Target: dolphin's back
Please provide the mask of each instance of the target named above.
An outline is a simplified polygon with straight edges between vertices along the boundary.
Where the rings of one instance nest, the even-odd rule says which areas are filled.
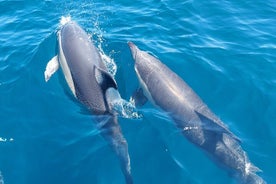
[[[75,89],[76,97],[85,105],[96,114],[102,114],[106,112],[106,105],[104,100],[103,93],[101,87],[98,83],[95,76],[95,67],[106,70],[106,68],[101,60],[101,58],[97,49],[91,42],[90,38],[86,33],[76,22],[70,22],[63,26],[59,34],[60,44],[60,49],[63,54],[65,58],[71,73],[73,82]]]
[[[77,23],[70,21],[63,26],[58,34],[59,48],[59,60],[67,82],[75,97],[88,108],[90,109],[93,115],[98,115],[93,118],[96,120],[98,128],[101,130],[101,134],[107,141],[115,152],[119,159],[125,178],[127,184],[133,184],[130,167],[130,161],[127,142],[124,137],[119,126],[116,115],[109,111],[106,93],[109,88],[117,90],[117,85],[114,79],[108,72],[104,64],[97,48],[92,43],[88,35]]]
[[[169,112],[175,117],[181,118],[181,121],[184,121],[187,127],[196,117],[199,118],[197,112],[203,116],[213,120],[215,124],[224,128],[227,129],[223,123],[216,117],[197,95],[181,78],[165,65],[159,61],[159,60],[145,52],[137,49],[135,67],[141,81],[146,84],[147,90],[149,91],[150,97],[157,106],[161,107],[164,111]],[[183,116],[183,114],[192,114],[195,116]]]
[[[144,83],[147,89],[149,97],[153,103],[168,113],[173,118],[176,123],[177,127],[180,128],[189,140],[198,145],[200,145],[204,143],[206,139],[204,132],[204,127],[202,127],[202,123],[195,110],[196,109],[202,113],[206,116],[213,120],[212,124],[223,128],[228,131],[219,121],[206,106],[202,101],[184,81],[156,58],[143,51],[138,50],[136,54],[135,64],[135,68],[139,76],[139,80]]]

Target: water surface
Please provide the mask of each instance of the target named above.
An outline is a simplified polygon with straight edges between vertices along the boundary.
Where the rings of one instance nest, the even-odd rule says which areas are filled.
[[[44,80],[44,70],[47,63],[56,53],[56,34],[61,16],[69,16],[80,24],[92,37],[96,45],[109,57],[114,60],[117,66],[116,78],[122,97],[128,100],[138,83],[133,67],[133,61],[126,41],[132,41],[142,49],[148,51],[156,56],[188,83],[206,103],[242,141],[242,145],[252,162],[263,171],[260,175],[269,183],[275,183],[276,121],[276,35],[276,4],[273,0],[261,1],[222,1],[214,0],[206,2],[196,0],[192,1],[162,0],[129,1],[125,0],[84,1],[80,2],[62,0],[58,1],[0,1],[0,115],[0,183],[14,184],[57,183],[123,183],[124,179],[115,155],[100,135],[90,116],[64,87],[61,71],[46,84]],[[135,183],[157,183],[162,184],[177,183],[237,183],[234,179],[208,157],[204,152],[193,145],[182,136],[168,117],[148,103],[142,110],[143,120],[119,119],[124,135],[128,141],[133,175]]]

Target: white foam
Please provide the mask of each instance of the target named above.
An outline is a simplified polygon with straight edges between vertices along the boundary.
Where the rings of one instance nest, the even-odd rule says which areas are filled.
[[[7,138],[0,137],[0,142],[11,142],[15,140],[12,138],[7,139]]]
[[[99,51],[100,49],[100,54],[102,59],[104,63],[107,68],[108,72],[114,77],[115,77],[117,70],[117,66],[114,60],[115,59],[113,59],[105,54],[100,47]]]
[[[1,172],[0,170],[0,184],[4,184],[4,180]]]
[[[71,16],[70,15],[68,16],[62,16],[60,20],[60,24],[63,25],[64,25],[69,22],[71,21]]]
[[[193,126],[195,127],[187,126],[189,127],[184,127],[183,129],[184,131],[196,129],[199,129],[199,127]]]
[[[6,142],[7,139],[5,138],[0,137],[0,142]]]
[[[245,171],[246,175],[248,175],[250,171],[251,165],[251,163],[245,163]]]
[[[118,115],[125,118],[138,119],[142,118],[142,115],[138,113],[138,112],[135,106],[129,102],[121,98],[120,99],[114,100],[110,105],[113,112]]]
[[[99,18],[97,14],[97,16],[93,22],[93,33],[89,33],[88,32],[89,38],[93,40],[93,36],[97,44],[96,45],[96,46],[98,49],[101,57],[109,73],[114,77],[115,77],[117,70],[117,66],[114,60],[111,56],[115,51],[110,52],[112,53],[106,54],[104,51],[102,46],[105,44],[105,40],[103,35],[104,35],[105,32],[100,26]]]

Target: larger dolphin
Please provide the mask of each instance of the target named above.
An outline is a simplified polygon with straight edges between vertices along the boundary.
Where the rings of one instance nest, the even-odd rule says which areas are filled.
[[[107,140],[119,158],[125,178],[127,184],[133,183],[132,180],[130,166],[130,161],[127,142],[123,136],[119,125],[117,121],[116,115],[113,115],[111,105],[113,100],[114,100],[120,96],[117,90],[117,85],[112,76],[107,71],[107,69],[103,62],[98,50],[92,43],[86,32],[74,21],[70,21],[63,25],[58,32],[58,45],[59,51],[58,56],[54,57],[47,65],[45,73],[45,81],[49,80],[51,76],[58,68],[59,64],[60,64],[67,83],[75,97],[85,106],[90,110],[93,115],[97,115],[95,118],[101,131],[101,135]]]
[[[142,51],[135,45],[131,42],[128,42],[129,46],[134,60],[135,60],[135,70],[141,85],[144,95],[157,106],[169,114],[183,135],[190,141],[212,155],[213,157],[240,177],[242,182],[251,184],[262,183],[266,182],[254,173],[259,170],[249,160],[245,152],[241,147],[236,136],[234,136],[218,117],[215,116],[207,106],[185,82],[176,74],[156,58],[146,52]]]

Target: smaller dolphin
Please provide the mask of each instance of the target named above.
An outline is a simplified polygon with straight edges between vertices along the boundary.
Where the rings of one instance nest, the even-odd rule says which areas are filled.
[[[135,63],[135,70],[141,86],[142,90],[138,90],[138,93],[134,95],[134,99],[139,105],[139,99],[135,99],[135,96],[145,97],[140,92],[155,105],[157,106],[167,113],[174,121],[176,125],[187,139],[204,150],[221,163],[240,177],[243,183],[258,184],[266,183],[262,178],[255,174],[255,172],[260,170],[250,162],[245,152],[240,145],[240,141],[238,139],[223,123],[219,118],[215,116],[203,101],[196,94],[182,79],[159,60],[146,52],[142,51],[135,45],[131,42],[128,43]],[[146,102],[144,98],[143,99],[142,104]]]
[[[103,62],[98,50],[92,43],[86,32],[74,21],[69,21],[64,24],[58,32],[58,45],[59,51],[58,56],[56,56],[47,64],[45,72],[45,80],[48,81],[58,68],[60,64],[67,83],[71,90],[73,95],[86,107],[90,110],[93,115],[96,115],[95,119],[103,137],[104,137],[111,146],[120,160],[121,168],[124,174],[126,183],[131,184],[133,183],[130,166],[130,161],[127,142],[122,134],[121,129],[118,123],[117,118],[113,111],[112,104],[115,101],[121,96],[117,90],[117,85],[114,79],[108,72],[106,67]]]

